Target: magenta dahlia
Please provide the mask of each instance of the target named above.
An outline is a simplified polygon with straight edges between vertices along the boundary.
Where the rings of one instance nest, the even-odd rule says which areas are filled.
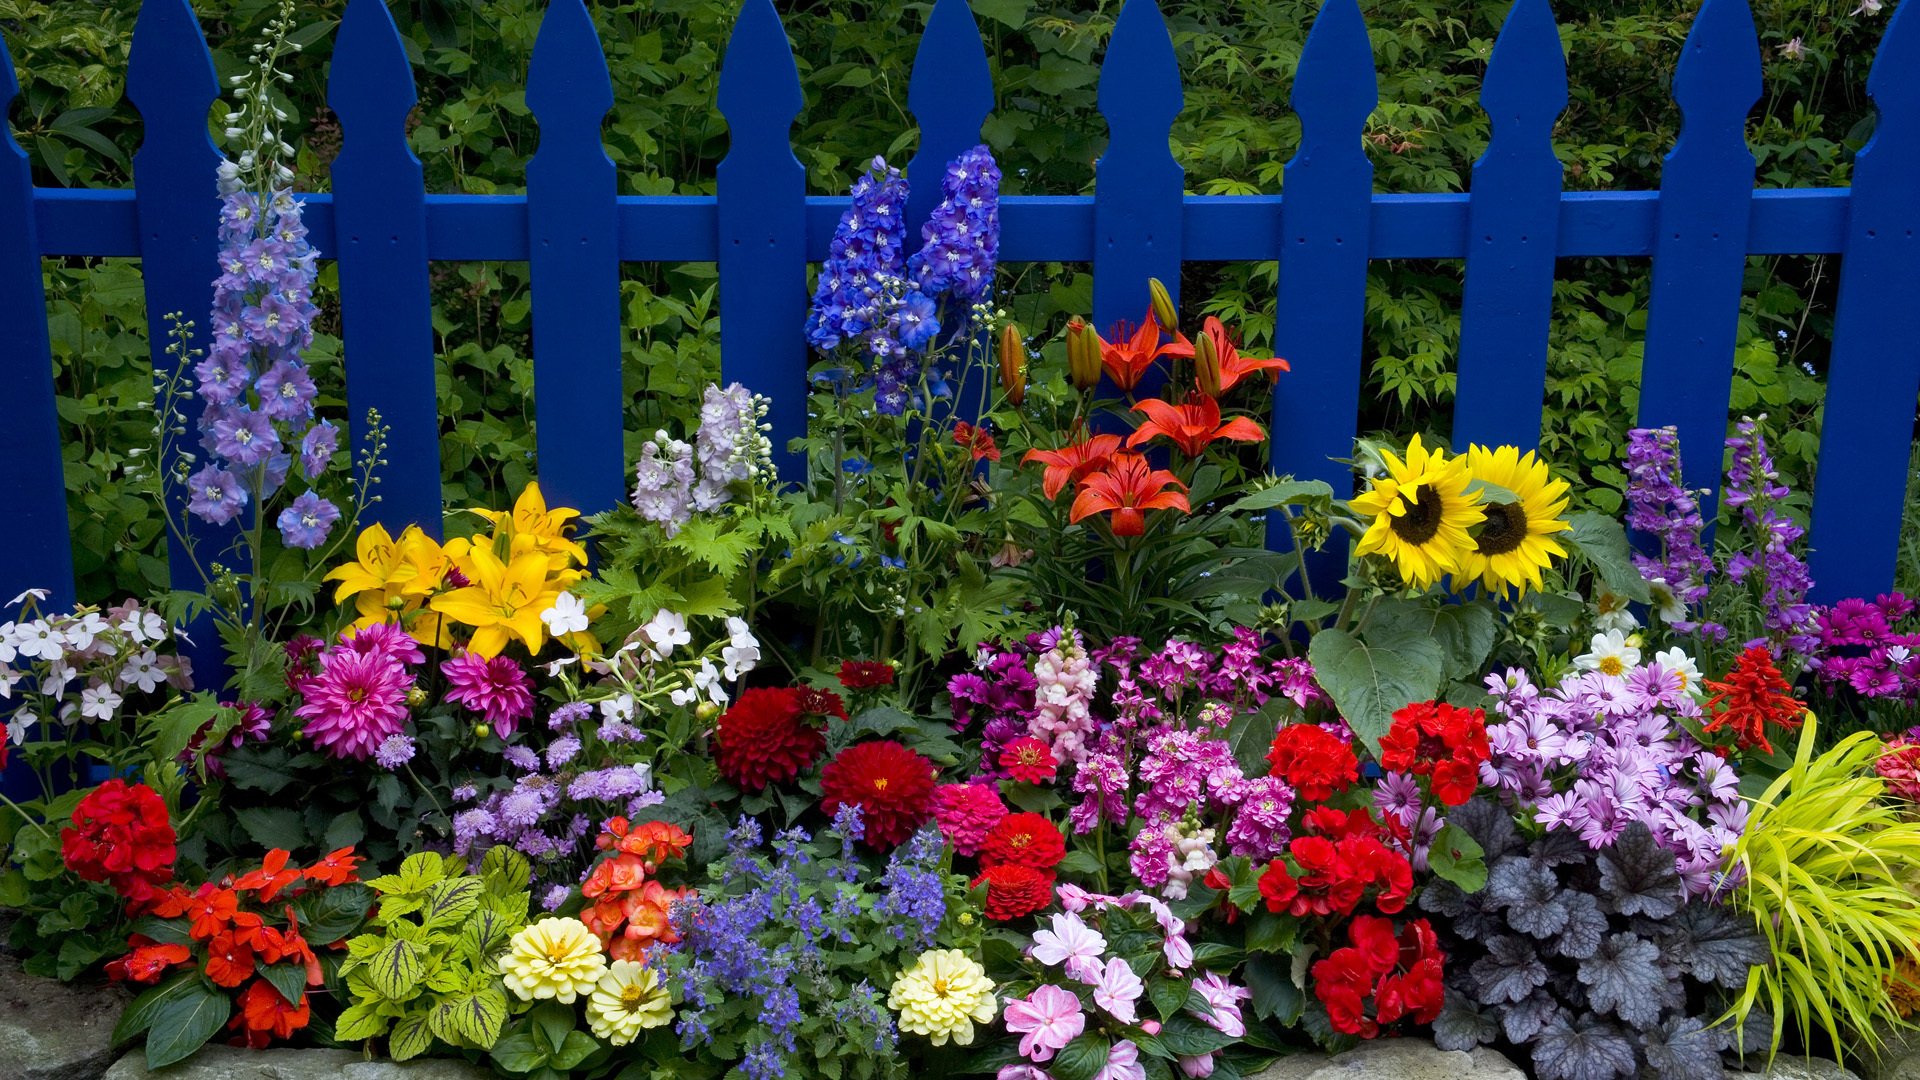
[[[397,623],[377,623],[355,630],[350,630],[341,636],[341,644],[355,652],[383,654],[400,663],[411,665],[424,663],[425,655],[419,643]]]
[[[293,711],[307,722],[304,732],[319,747],[339,758],[366,759],[385,739],[401,731],[409,717],[405,696],[415,681],[405,668],[383,652],[359,653],[342,646],[323,655],[320,673],[303,680],[298,688],[305,701]]]
[[[489,659],[472,652],[464,652],[442,664],[441,669],[449,683],[446,698],[481,713],[484,719],[502,738],[511,735],[522,721],[533,714],[533,701],[530,680],[518,662],[507,656],[496,656]]]

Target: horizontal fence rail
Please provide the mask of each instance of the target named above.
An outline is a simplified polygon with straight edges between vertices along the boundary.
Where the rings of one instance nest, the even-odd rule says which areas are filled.
[[[1465,283],[1453,441],[1539,442],[1555,259],[1595,255],[1650,259],[1653,274],[1639,423],[1680,427],[1690,487],[1717,490],[1745,259],[1753,255],[1840,255],[1843,260],[1811,529],[1818,599],[1888,589],[1898,546],[1920,368],[1904,315],[1920,279],[1914,232],[1920,213],[1920,32],[1903,4],[1891,19],[1866,88],[1880,116],[1848,188],[1756,190],[1744,122],[1760,91],[1760,50],[1747,0],[1703,0],[1673,81],[1683,123],[1657,191],[1565,192],[1551,132],[1568,99],[1568,68],[1547,0],[1516,0],[1490,58],[1481,95],[1493,132],[1466,194],[1376,193],[1360,133],[1379,96],[1367,32],[1356,0],[1326,0],[1307,38],[1291,94],[1303,135],[1277,195],[1190,196],[1168,140],[1183,99],[1175,48],[1155,0],[1126,0],[1109,42],[1097,100],[1110,132],[1091,196],[1010,196],[1002,201],[1002,260],[1091,262],[1096,326],[1140,315],[1147,276],[1177,284],[1183,262],[1278,260],[1276,348],[1294,367],[1274,390],[1270,452],[1274,471],[1343,484],[1362,394],[1362,315],[1367,262],[1402,258],[1464,259]],[[621,196],[598,131],[615,98],[584,0],[552,0],[531,59],[526,98],[542,132],[523,195],[428,195],[404,129],[416,92],[402,40],[382,0],[350,0],[334,43],[328,98],[345,134],[329,193],[305,195],[311,243],[339,264],[346,383],[356,443],[369,406],[392,428],[378,520],[438,529],[441,507],[428,268],[432,261],[528,261],[531,270],[539,475],[554,499],[595,513],[622,498],[619,265],[628,262],[716,262],[723,374],[771,397],[775,447],[804,431],[806,264],[823,259],[846,197],[808,195],[790,135],[804,102],[792,53],[772,0],[745,0],[722,61],[718,105],[732,136],[713,196]],[[7,323],[0,447],[10,452],[14,520],[0,592],[47,585],[71,599],[72,575],[39,260],[49,256],[133,257],[143,260],[156,367],[167,370],[163,316],[176,310],[204,325],[214,278],[215,163],[206,115],[219,89],[199,22],[187,0],[145,0],[126,81],[146,127],[132,190],[36,189],[12,133],[0,130],[0,319]],[[920,131],[907,224],[915,233],[935,205],[939,167],[976,141],[995,100],[990,65],[966,0],[936,0],[920,42],[907,99]],[[0,106],[18,94],[0,41]],[[197,585],[178,558],[175,582]]]

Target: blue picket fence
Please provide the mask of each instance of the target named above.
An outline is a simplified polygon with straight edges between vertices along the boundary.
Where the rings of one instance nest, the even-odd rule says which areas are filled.
[[[1895,12],[1866,87],[1880,113],[1875,138],[1858,153],[1852,188],[1758,190],[1742,129],[1761,91],[1760,47],[1746,0],[1704,0],[1680,58],[1673,92],[1685,120],[1657,191],[1564,192],[1550,132],[1567,101],[1567,70],[1548,0],[1516,0],[1490,59],[1481,98],[1494,132],[1466,193],[1376,193],[1360,135],[1378,94],[1368,35],[1356,0],[1327,0],[1308,36],[1291,97],[1304,129],[1279,196],[1188,196],[1168,138],[1183,95],[1175,51],[1155,0],[1127,0],[1111,37],[1097,100],[1111,132],[1093,195],[1005,198],[1002,259],[1092,262],[1096,326],[1139,315],[1149,275],[1176,284],[1182,261],[1279,260],[1277,351],[1294,365],[1273,394],[1271,455],[1275,471],[1342,484],[1360,407],[1364,284],[1369,259],[1465,259],[1465,286],[1453,441],[1538,443],[1556,257],[1648,257],[1654,274],[1639,421],[1679,426],[1692,487],[1715,489],[1727,422],[1741,280],[1748,255],[1844,255],[1812,515],[1813,572],[1823,599],[1885,590],[1893,576],[1920,373],[1905,306],[1919,291],[1920,15]],[[328,98],[345,131],[329,194],[307,195],[311,242],[338,262],[349,412],[356,442],[370,406],[392,427],[378,519],[439,529],[441,485],[428,275],[432,260],[524,260],[531,265],[539,475],[552,500],[597,512],[623,497],[619,274],[622,262],[717,262],[723,373],[771,397],[775,447],[804,429],[806,264],[822,258],[846,198],[809,195],[789,135],[804,102],[792,53],[772,0],[746,0],[724,56],[718,103],[732,136],[713,196],[621,196],[598,133],[614,92],[584,0],[552,0],[531,60],[526,98],[542,132],[523,195],[428,195],[404,128],[416,92],[403,43],[382,0],[349,0],[334,46]],[[56,256],[140,257],[152,327],[175,310],[206,325],[215,266],[215,151],[206,120],[221,87],[188,0],[147,0],[137,24],[126,85],[146,124],[132,190],[37,189],[10,133],[0,145],[1,450],[12,477],[0,596],[34,584],[71,597],[72,573],[40,259]],[[923,177],[976,141],[995,100],[984,46],[965,0],[936,0],[919,48],[907,98],[921,133],[910,176]],[[916,232],[938,193],[925,181],[914,186],[908,223]],[[0,106],[18,93],[0,42]],[[193,568],[174,561],[176,583],[198,587]],[[155,333],[154,364],[171,364]]]

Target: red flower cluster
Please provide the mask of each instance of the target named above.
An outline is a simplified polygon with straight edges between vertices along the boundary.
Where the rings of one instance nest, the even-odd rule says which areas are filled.
[[[1025,917],[1044,908],[1052,901],[1054,873],[1015,863],[1002,863],[985,869],[971,883],[976,887],[985,884],[987,891],[983,912],[989,920],[1004,921]]]
[[[1022,736],[1007,743],[998,758],[999,765],[1007,770],[1009,777],[1018,782],[1041,784],[1049,783],[1056,778],[1059,763],[1049,746],[1039,739],[1029,736]]]
[[[966,421],[959,421],[955,426],[953,436],[956,444],[967,449],[973,461],[977,462],[983,460],[998,462],[1002,455],[991,432],[983,426],[976,426]]]
[[[1432,792],[1445,806],[1458,807],[1470,800],[1479,783],[1479,766],[1491,757],[1484,710],[1462,709],[1442,702],[1432,701],[1407,705],[1393,714],[1390,730],[1381,740],[1380,764],[1385,769],[1429,777]]]
[[[1406,856],[1386,844],[1386,835],[1367,809],[1341,811],[1321,806],[1306,813],[1303,823],[1309,834],[1295,837],[1289,844],[1287,858],[1273,860],[1262,873],[1257,884],[1269,912],[1302,915],[1349,915],[1373,888],[1375,908],[1390,915],[1404,909],[1413,885],[1411,865]]]
[[[824,748],[824,736],[805,709],[802,691],[790,688],[755,688],[746,690],[721,717],[713,737],[714,758],[721,776],[745,792],[758,792],[771,783],[788,782],[809,767]]]
[[[1724,682],[1706,680],[1706,686],[1716,692],[1706,705],[1711,717],[1704,728],[1708,733],[1731,727],[1739,749],[1746,750],[1758,745],[1765,754],[1773,752],[1766,733],[1770,726],[1789,731],[1799,728],[1806,712],[1804,704],[1794,697],[1791,689],[1774,665],[1767,648],[1756,646],[1744,650]]]
[[[286,1039],[295,1031],[306,1027],[310,1020],[308,995],[303,992],[297,1004],[289,1004],[274,986],[264,980],[255,980],[240,996],[240,1012],[228,1023],[228,1030],[243,1029],[243,1037],[247,1047],[263,1050],[273,1038]]]
[[[72,811],[73,827],[61,830],[62,856],[67,868],[85,881],[108,882],[127,902],[130,913],[139,914],[151,908],[173,876],[177,842],[163,800],[146,785],[113,778],[86,795]]]
[[[1391,920],[1365,915],[1356,917],[1349,926],[1350,945],[1336,950],[1313,965],[1314,993],[1326,1008],[1334,1031],[1369,1038],[1405,1016],[1420,1024],[1432,1023],[1442,1008],[1444,992],[1442,979],[1444,958],[1431,925],[1424,918],[1409,923],[1396,938]],[[1373,1016],[1367,1016],[1366,1003],[1370,996],[1374,1002]]]
[[[580,914],[581,921],[598,936],[614,960],[644,961],[649,947],[656,942],[673,943],[681,940],[669,917],[671,904],[687,894],[685,889],[667,887],[652,877],[666,863],[680,858],[693,840],[687,833],[671,823],[651,821],[632,829],[624,816],[608,819],[604,830],[596,839],[596,847],[614,854],[595,865],[581,888],[590,904]]]
[[[979,852],[982,873],[972,881],[975,886],[987,884],[986,915],[991,919],[1004,921],[1032,914],[1050,905],[1058,865],[1066,855],[1065,839],[1059,828],[1041,814],[1026,812],[1007,815],[984,837]]]
[[[1350,743],[1318,725],[1305,723],[1283,726],[1276,734],[1268,756],[1272,775],[1283,778],[1294,789],[1301,800],[1312,802],[1323,801],[1350,787],[1358,779],[1358,762]]]
[[[875,740],[852,745],[835,756],[822,771],[823,811],[830,817],[843,805],[858,805],[862,811],[865,843],[881,852],[897,846],[929,819],[937,770],[929,760],[894,740]]]
[[[839,669],[838,678],[843,688],[852,691],[882,688],[894,685],[896,674],[891,664],[881,661],[844,660]]]

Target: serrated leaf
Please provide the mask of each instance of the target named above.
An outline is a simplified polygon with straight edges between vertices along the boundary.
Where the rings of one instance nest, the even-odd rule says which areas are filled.
[[[417,994],[425,977],[425,962],[421,946],[413,941],[391,939],[368,961],[365,970],[373,986],[384,996],[399,1001],[407,1000]]]
[[[264,849],[298,850],[309,846],[309,837],[300,811],[285,807],[250,807],[234,812],[235,820],[256,845]]]
[[[433,1034],[424,1015],[415,1014],[402,1017],[394,1028],[388,1043],[389,1054],[395,1061],[405,1061],[424,1053],[432,1046]]]
[[[1331,628],[1313,636],[1308,653],[1318,682],[1328,693],[1358,739],[1377,754],[1381,737],[1391,728],[1392,713],[1412,702],[1432,699],[1440,686],[1443,666],[1440,646],[1430,638],[1400,631],[1390,632],[1376,639],[1363,641],[1344,631]]]
[[[1399,637],[1429,637],[1439,645],[1442,655],[1443,677],[1447,680],[1475,679],[1481,675],[1498,636],[1498,618],[1492,606],[1485,602],[1446,603],[1423,598],[1416,600],[1382,600],[1368,619],[1369,638],[1378,636],[1377,628],[1390,629]]]
[[[1661,992],[1667,980],[1659,965],[1660,951],[1652,941],[1625,932],[1609,935],[1592,956],[1580,962],[1577,972],[1578,980],[1587,987],[1588,997],[1594,1011],[1612,1013],[1637,1029],[1644,1029],[1657,1022],[1661,1009]]]
[[[1574,1027],[1561,1020],[1537,1036],[1532,1049],[1532,1060],[1541,1080],[1611,1080],[1635,1075],[1636,1057],[1632,1042],[1614,1026],[1603,1022],[1587,1020]]]
[[[1429,848],[1429,869],[1436,875],[1470,894],[1479,891],[1488,882],[1488,870],[1483,851],[1477,841],[1462,829],[1449,822],[1436,834]]]
[[[464,876],[442,880],[429,887],[420,915],[424,926],[431,929],[454,926],[478,907],[483,893],[483,883],[479,877]]]
[[[490,1048],[497,1040],[507,1017],[508,1005],[504,994],[497,990],[487,990],[476,993],[452,997],[435,1006],[428,1015],[435,1031],[450,1043],[463,1040],[480,1049]],[[459,1039],[447,1037],[447,1031],[453,1032]]]

